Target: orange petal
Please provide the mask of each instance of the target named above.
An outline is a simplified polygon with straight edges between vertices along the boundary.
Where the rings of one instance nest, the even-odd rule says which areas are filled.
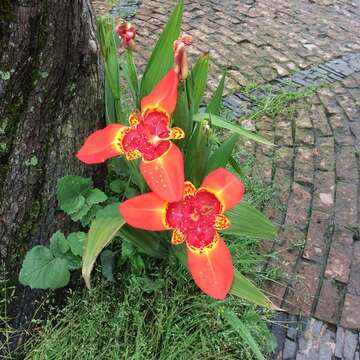
[[[220,214],[215,217],[215,222],[214,226],[216,230],[223,230],[228,228],[231,226],[231,222],[230,221],[225,215],[221,214]]]
[[[217,234],[215,243],[210,245],[202,250],[193,249],[187,246],[188,266],[194,280],[197,285],[203,292],[216,299],[224,299],[228,293],[232,285],[234,273],[231,257],[231,255],[224,241]]]
[[[140,170],[145,180],[152,191],[162,198],[169,202],[174,202],[179,201],[183,198],[184,182],[184,162],[183,155],[177,146],[171,143],[167,151],[159,157],[151,161],[147,161],[143,160],[140,165]]]
[[[86,140],[84,144],[76,155],[79,160],[83,162],[88,164],[92,164],[101,163],[112,157],[122,155],[123,151],[121,143],[122,138],[126,129],[128,129],[124,126],[119,124],[109,124],[106,128],[96,131],[89,136]]]
[[[143,114],[148,111],[150,111],[157,108],[164,111],[169,115],[174,111],[176,104],[177,97],[178,77],[174,69],[172,67],[167,74],[156,86],[149,95],[142,98],[141,103],[141,109]]]
[[[165,219],[167,202],[163,200],[153,193],[148,193],[131,198],[120,204],[119,211],[125,221],[130,225],[136,228],[145,229],[143,230],[159,231],[166,230]]]
[[[220,168],[213,171],[206,176],[200,188],[206,189],[211,192],[220,200],[224,207],[223,212],[232,208],[240,202],[245,192],[245,188],[242,182],[234,175],[228,171],[223,168]]]

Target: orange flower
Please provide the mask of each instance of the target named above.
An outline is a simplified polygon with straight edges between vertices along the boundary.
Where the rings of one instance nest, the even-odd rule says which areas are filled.
[[[182,80],[186,79],[188,74],[188,61],[187,56],[185,50],[185,46],[187,46],[191,45],[192,41],[192,37],[188,35],[182,34],[175,42],[174,40],[173,48],[174,56],[175,70],[178,75],[179,79]]]
[[[223,299],[228,293],[232,285],[234,272],[230,253],[226,245],[217,232],[230,226],[230,222],[224,213],[241,201],[245,190],[243,184],[232,174],[222,167],[208,174],[197,191],[193,184],[185,181],[183,197],[179,202],[167,202],[152,192],[129,199],[120,205],[119,210],[125,221],[131,226],[152,231],[173,230],[171,243],[175,245],[185,242],[187,250],[188,266],[194,280],[201,290],[207,294],[217,299]]]
[[[176,105],[178,78],[175,70],[171,69],[165,77],[161,80],[150,94],[141,100],[141,112],[135,112],[130,115],[129,120],[130,127],[119,124],[110,124],[106,128],[96,131],[87,138],[84,144],[77,154],[77,158],[83,162],[89,164],[101,163],[112,157],[123,155],[129,160],[142,158],[140,170],[151,190],[170,202],[177,201],[182,198],[184,183],[184,163],[182,151],[169,140],[183,138],[185,134],[181,128],[169,128],[170,117]]]
[[[116,32],[118,36],[122,38],[124,48],[129,48],[133,50],[135,46],[135,41],[134,41],[136,34],[136,30],[134,26],[133,26],[129,23],[123,23],[125,24],[121,24],[116,27]]]

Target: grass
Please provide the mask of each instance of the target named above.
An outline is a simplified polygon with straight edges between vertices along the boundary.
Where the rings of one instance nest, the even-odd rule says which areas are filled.
[[[33,339],[25,345],[26,359],[40,360],[63,359],[75,360],[98,359],[155,359],[160,360],[183,359],[253,359],[254,356],[250,345],[245,342],[224,318],[224,309],[234,311],[249,330],[258,345],[264,352],[272,350],[274,342],[264,321],[270,314],[257,312],[254,306],[244,304],[241,300],[230,297],[223,301],[214,301],[199,291],[193,283],[186,271],[182,269],[173,258],[168,262],[157,263],[151,260],[146,273],[141,276],[134,274],[130,268],[118,275],[115,284],[98,279],[95,288],[89,291],[79,290],[70,297],[66,306],[58,313],[54,313]],[[255,256],[249,257],[249,249],[253,250],[253,244],[245,243],[240,245],[236,254],[236,263],[244,269],[249,269],[260,265],[261,259]],[[153,287],[148,285],[155,282],[160,285]]]
[[[30,360],[78,360],[97,359],[101,360],[120,359],[132,360],[211,359],[239,359],[246,360],[257,359],[255,349],[260,349],[264,356],[272,351],[276,345],[267,325],[272,314],[231,296],[222,301],[215,301],[199,291],[186,270],[180,267],[176,259],[172,258],[160,262],[146,257],[146,269],[141,274],[128,263],[124,265],[118,264],[114,283],[103,280],[99,268],[95,278],[95,287],[91,290],[80,289],[71,294],[61,310],[54,308],[43,323],[36,323],[31,337],[19,351],[7,359],[12,360],[23,358]],[[272,268],[264,270],[264,264],[268,255],[261,255],[257,250],[259,240],[228,236],[226,240],[232,253],[234,266],[260,286],[268,279],[276,280],[278,273]],[[249,200],[258,206],[266,202],[271,191],[271,187],[264,188],[259,185],[251,187],[247,195]],[[241,322],[235,320],[236,328],[228,319],[229,311],[236,313]],[[113,247],[118,248],[119,244],[114,243]]]

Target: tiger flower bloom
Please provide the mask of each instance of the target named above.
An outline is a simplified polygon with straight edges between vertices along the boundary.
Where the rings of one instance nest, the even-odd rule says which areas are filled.
[[[178,81],[178,76],[173,68],[167,74],[157,85],[150,94],[141,99],[141,112],[133,112],[129,117],[129,126],[118,124],[110,124],[103,129],[96,131],[88,137],[76,156],[81,161],[87,164],[94,164],[101,163],[115,156],[125,155],[127,160],[133,160],[141,158],[140,171],[151,190],[170,202],[178,201],[182,198],[184,185],[184,161],[182,151],[170,140],[184,138],[185,134],[181,128],[169,128],[170,117],[176,105]]]
[[[120,38],[121,38],[123,43],[122,44],[125,49],[129,48],[129,49],[133,50],[135,47],[135,41],[134,41],[136,34],[136,30],[134,26],[127,22],[122,24],[117,25],[116,30],[116,32]]]
[[[219,168],[206,176],[198,190],[191,182],[185,182],[183,197],[179,202],[168,202],[155,194],[149,193],[134,197],[120,204],[119,211],[126,222],[133,227],[153,231],[173,230],[171,242],[175,245],[185,242],[187,251],[188,268],[196,284],[203,292],[216,299],[224,299],[230,290],[233,281],[234,271],[230,253],[226,245],[217,232],[231,226],[230,222],[224,213],[238,204],[244,195],[245,188],[241,181],[235,176],[223,168]]]
[[[173,46],[174,60],[175,66],[175,70],[178,75],[179,79],[182,80],[186,79],[188,74],[188,62],[187,55],[185,50],[185,46],[187,46],[191,45],[192,41],[192,36],[183,34],[178,39],[174,41]]]

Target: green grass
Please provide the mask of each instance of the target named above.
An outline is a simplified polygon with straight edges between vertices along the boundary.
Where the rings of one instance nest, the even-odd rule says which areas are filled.
[[[133,360],[210,359],[239,359],[246,360],[257,359],[254,350],[254,341],[265,357],[274,349],[274,340],[267,326],[272,314],[232,296],[227,297],[224,301],[215,301],[204,294],[196,287],[187,271],[181,267],[175,258],[162,261],[145,258],[146,270],[141,274],[128,264],[122,265],[118,264],[115,284],[102,279],[98,268],[93,290],[79,289],[71,295],[62,309],[53,309],[45,322],[36,325],[32,331],[32,336],[18,353],[8,358],[13,360],[22,358],[36,360],[77,360],[98,359],[102,360],[119,359]],[[260,286],[268,279],[277,280],[279,273],[270,266],[264,270],[264,265],[269,255],[262,255],[257,251],[259,240],[227,236],[226,240],[232,253],[234,266]],[[248,198],[252,203],[259,205],[267,201],[271,188],[258,185],[249,189]],[[241,328],[236,328],[227,318],[228,310],[236,313],[241,323]],[[119,244],[114,243],[113,247],[118,248]]]
[[[70,297],[66,306],[58,313],[54,313],[33,339],[25,345],[26,359],[38,360],[43,359],[81,360],[92,359],[155,359],[160,360],[183,359],[253,359],[254,355],[249,345],[241,339],[236,331],[229,326],[223,315],[225,310],[231,309],[238,315],[262,350],[270,351],[274,343],[264,321],[270,314],[257,312],[254,306],[249,305],[231,296],[224,301],[215,301],[200,292],[193,283],[186,271],[180,268],[175,258],[168,262],[156,263],[151,260],[146,275],[138,276],[132,273],[130,269],[119,275],[114,284],[98,280],[94,289],[78,291]],[[253,248],[253,244],[238,244],[237,263],[244,269],[260,265],[260,259],[252,258],[254,262],[249,263],[250,258],[246,249]],[[148,285],[157,280],[154,292]]]

